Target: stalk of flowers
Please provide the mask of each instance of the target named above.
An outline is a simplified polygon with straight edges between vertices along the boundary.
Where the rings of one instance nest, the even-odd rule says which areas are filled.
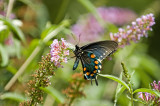
[[[69,54],[69,52],[67,44],[63,38],[59,42],[56,38],[53,42],[50,47],[51,49],[50,54],[49,52],[46,56],[42,56],[42,59],[40,63],[39,61],[39,69],[35,71],[35,72],[32,76],[32,80],[29,81],[27,85],[28,85],[28,88],[26,92],[29,96],[30,98],[31,99],[22,103],[20,103],[20,106],[29,106],[34,105],[34,106],[38,104],[39,103],[43,103],[43,96],[44,92],[39,88],[42,87],[46,87],[50,85],[51,85],[50,78],[55,74],[55,70],[59,67],[61,66],[62,68],[62,62],[67,62],[67,57]]]
[[[138,95],[139,93],[139,98],[147,104],[150,105],[154,105],[159,106],[160,104],[160,97],[159,97],[154,94],[149,93],[145,92],[139,92]],[[158,92],[160,92],[160,81],[158,81],[158,85],[155,80],[152,84],[151,82],[151,86],[153,89],[154,90]]]
[[[83,89],[86,83],[84,82],[86,82],[83,78],[82,80],[83,74],[82,72],[80,73],[76,73],[72,75],[72,80],[70,85],[64,90],[61,92],[64,93],[67,97],[67,99],[65,103],[64,104],[60,104],[65,106],[68,105],[66,106],[71,106],[72,105],[74,100],[77,98],[84,97],[85,95],[83,91]]]
[[[155,23],[155,19],[153,14],[151,12],[150,14],[144,15],[140,18],[137,18],[135,22],[132,22],[132,25],[128,25],[127,28],[123,29],[124,28],[119,28],[119,32],[115,33],[110,33],[110,36],[111,40],[117,41],[119,43],[119,47],[123,47],[122,48],[126,45],[128,45],[132,42],[136,42],[140,40],[142,36],[143,37],[148,37],[148,32],[149,30],[152,31],[152,28],[151,28]]]

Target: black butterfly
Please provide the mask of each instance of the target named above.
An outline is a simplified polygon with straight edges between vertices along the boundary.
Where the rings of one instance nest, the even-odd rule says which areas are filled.
[[[111,54],[117,49],[118,45],[118,43],[114,41],[108,40],[104,40],[106,41],[93,42],[95,43],[88,44],[84,46],[80,47],[77,45],[76,44],[74,53],[76,58],[73,68],[74,71],[76,69],[79,63],[79,61],[80,59],[83,67],[83,70],[84,78],[88,80],[91,79],[91,85],[92,83],[92,79],[95,79],[95,82],[98,87],[97,76],[97,75],[100,71],[102,66],[101,65],[101,61],[105,58]]]

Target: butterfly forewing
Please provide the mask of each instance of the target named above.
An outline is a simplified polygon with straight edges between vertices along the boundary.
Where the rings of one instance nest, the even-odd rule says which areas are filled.
[[[89,44],[82,47],[80,48],[84,51],[89,51],[94,53],[99,60],[100,58],[100,62],[101,61],[109,55],[113,53],[116,49],[118,45],[117,42],[113,41],[108,41],[110,40],[106,41],[102,41]]]

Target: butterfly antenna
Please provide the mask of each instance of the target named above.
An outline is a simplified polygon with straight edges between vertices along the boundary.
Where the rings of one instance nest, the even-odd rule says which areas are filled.
[[[72,32],[71,35],[74,40],[74,42],[76,42],[76,38],[74,34]]]
[[[79,38],[77,46],[78,45],[79,45],[81,34],[79,34]]]
[[[98,82],[96,77],[95,79],[95,82],[98,87]]]

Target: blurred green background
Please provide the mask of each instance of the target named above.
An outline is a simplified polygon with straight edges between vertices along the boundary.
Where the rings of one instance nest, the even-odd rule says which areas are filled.
[[[12,32],[13,39],[14,45],[7,45],[0,37],[2,46],[0,49],[4,49],[6,51],[7,55],[3,55],[5,52],[1,52],[1,56],[0,60],[3,64],[5,60],[9,60],[5,64],[0,66],[0,93],[1,97],[0,101],[0,105],[5,106],[17,106],[19,102],[26,99],[25,91],[26,89],[26,82],[32,77],[30,76],[38,67],[38,63],[41,59],[41,55],[46,55],[50,50],[49,46],[55,38],[59,39],[63,36],[68,42],[73,43],[69,39],[72,34],[71,28],[79,19],[79,18],[88,13],[94,13],[93,9],[100,7],[118,7],[132,10],[139,17],[146,14],[150,13],[154,14],[156,23],[153,27],[153,31],[150,31],[147,38],[143,38],[137,43],[133,43],[123,49],[118,50],[109,62],[106,58],[103,62],[102,74],[109,74],[119,76],[122,70],[122,69],[120,64],[122,60],[126,65],[130,73],[135,72],[132,77],[133,87],[134,89],[141,88],[149,88],[149,84],[155,80],[158,81],[160,80],[160,31],[160,0],[85,0],[20,0],[15,0],[13,8],[11,13],[15,15],[16,19],[19,19],[23,24],[20,28],[20,32],[10,26],[7,33],[0,34],[0,36],[5,36],[5,40],[9,36],[8,32]],[[99,87],[94,84],[92,86],[86,82],[87,83],[82,89],[85,95],[79,98],[75,99],[72,105],[75,106],[113,106],[114,101],[114,97],[117,83],[111,80],[104,78],[98,77]],[[66,64],[64,64],[64,68],[60,68],[56,71],[56,75],[52,79],[52,87],[63,97],[67,100],[65,96],[66,95],[61,92],[69,86],[72,80],[71,76],[75,73],[78,73],[82,71],[81,65],[79,65],[78,71],[73,72],[72,68],[74,63],[74,59],[72,59]],[[38,45],[41,47],[37,54],[29,64],[23,73],[8,91],[4,89],[6,85],[11,79],[23,64],[37,46]],[[65,23],[64,20],[67,20],[67,24],[63,26],[63,29],[56,34],[53,38],[46,42],[42,42],[43,38],[44,38],[46,33],[56,29]],[[44,105],[49,106],[55,106],[64,102],[60,103],[55,99],[51,97],[46,93],[44,96]],[[118,106],[128,106],[129,100],[126,95],[126,91],[118,100]],[[0,12],[6,12],[9,0],[2,0],[0,4]],[[120,27],[124,27],[127,25],[119,26],[114,25],[115,29],[106,29],[109,31],[117,30]],[[106,33],[104,37],[99,38],[105,40],[105,37],[109,36],[109,33]],[[140,103],[135,103],[135,106],[144,106]],[[22,39],[19,33],[23,32]],[[72,52],[70,56],[74,56]],[[135,95],[135,99],[139,96]],[[23,41],[23,36],[25,40]],[[83,43],[86,44],[87,42]]]

